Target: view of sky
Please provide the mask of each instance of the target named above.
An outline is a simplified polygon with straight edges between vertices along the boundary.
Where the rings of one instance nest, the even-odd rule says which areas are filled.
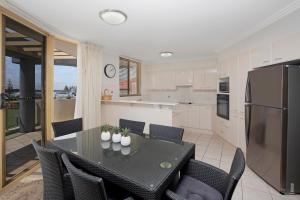
[[[55,66],[54,69],[54,89],[57,90],[63,90],[66,85],[69,86],[76,86],[77,74],[77,68],[75,67],[67,66],[63,66],[59,65],[61,66]]]
[[[69,86],[76,86],[77,73],[77,69],[76,67],[66,66],[54,66],[54,89],[57,90],[63,90],[66,85]],[[10,57],[6,57],[5,63],[6,69],[6,75],[5,82],[7,87],[9,79],[12,83],[14,88],[17,89],[19,88],[19,83],[20,73],[19,64],[16,64],[12,62],[12,58]],[[41,89],[41,67],[40,65],[36,65],[35,73],[36,85],[36,89]]]

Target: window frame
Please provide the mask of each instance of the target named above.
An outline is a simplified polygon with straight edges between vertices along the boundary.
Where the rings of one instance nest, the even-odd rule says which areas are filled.
[[[141,91],[140,93],[141,85],[141,63],[137,61],[131,59],[120,57],[119,58],[119,77],[120,75],[120,69],[122,68],[126,68],[127,70],[127,94],[125,95],[121,95],[120,80],[119,78],[119,89],[120,93],[119,96],[122,97],[137,96],[141,96]],[[130,63],[135,63],[137,66],[136,77],[137,75],[137,93],[135,94],[130,94]],[[121,61],[123,61],[127,62],[127,66],[121,66]]]

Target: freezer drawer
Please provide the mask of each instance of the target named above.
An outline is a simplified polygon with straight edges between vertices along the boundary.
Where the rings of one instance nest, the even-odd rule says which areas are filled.
[[[245,125],[249,125],[247,131],[246,135],[247,141],[247,148],[246,153],[248,166],[266,181],[275,188],[281,192],[283,187],[282,178],[283,174],[282,173],[282,153],[283,147],[282,143],[283,131],[284,110],[280,109],[273,108],[261,106],[252,105],[248,105],[246,112],[246,118],[249,121]]]

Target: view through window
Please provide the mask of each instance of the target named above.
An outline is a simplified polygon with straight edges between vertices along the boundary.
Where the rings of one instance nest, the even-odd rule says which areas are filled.
[[[77,48],[76,44],[71,43],[61,40],[55,39],[54,52],[54,109],[53,122],[64,121],[74,119],[75,103],[77,88]]]
[[[131,59],[120,58],[119,76],[120,92],[120,96],[136,96],[140,95],[140,63],[136,61],[130,60]]]
[[[77,70],[76,66],[54,65],[54,95],[55,99],[72,99],[76,97],[77,88],[76,83],[77,74]]]

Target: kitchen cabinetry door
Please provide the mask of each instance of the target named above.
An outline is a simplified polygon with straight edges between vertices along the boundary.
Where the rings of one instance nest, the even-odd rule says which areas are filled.
[[[158,75],[159,81],[158,79],[159,85],[159,89],[162,90],[174,90],[176,89],[175,82],[174,72],[165,71],[161,71],[159,77]]]
[[[272,64],[271,54],[272,50],[271,49],[271,45],[270,43],[266,43],[266,44],[260,46],[252,49],[251,52],[251,58],[252,66],[255,67],[259,67],[268,65]]]
[[[175,81],[177,86],[179,86],[192,85],[193,81],[193,71],[187,70],[189,71],[180,70],[176,71],[175,79],[177,80]]]
[[[219,74],[219,78],[229,77],[227,76],[229,76],[230,64],[230,59],[222,59],[219,64],[218,71],[219,69],[218,76]]]
[[[300,58],[300,33],[298,33],[296,34],[290,35],[275,41],[272,44],[272,52],[273,56],[272,59],[274,64],[298,59]]]
[[[212,107],[210,106],[199,106],[199,128],[202,129],[207,130],[211,130],[212,128]]]
[[[164,71],[153,71],[148,73],[149,81],[148,85],[149,84],[148,88],[152,90],[174,90],[176,89],[175,80],[175,76],[174,72]]]
[[[245,96],[245,92],[247,79],[248,73],[251,69],[252,70],[250,63],[250,53],[248,52],[244,52],[239,55],[237,71],[237,75],[238,79],[237,78],[238,83],[237,94],[237,110],[238,114],[244,115]]]
[[[212,70],[206,70],[204,74],[204,89],[209,90],[216,90],[217,88],[217,72],[215,70],[211,69]]]
[[[149,77],[148,81],[149,79],[148,87],[149,89],[154,90],[156,89],[156,84],[157,86],[156,79],[156,72],[152,71],[153,72],[149,72],[149,76],[147,77]]]
[[[203,70],[198,70],[194,71],[193,76],[193,89],[196,90],[216,90],[217,88],[217,74],[216,70],[212,69],[201,69]]]
[[[199,123],[199,118],[200,113],[199,106],[188,106],[188,120],[187,127],[194,128],[200,128]]]
[[[203,70],[196,70],[195,72],[194,70],[193,77],[193,89],[196,90],[200,90],[204,87],[205,81],[205,74]]]

